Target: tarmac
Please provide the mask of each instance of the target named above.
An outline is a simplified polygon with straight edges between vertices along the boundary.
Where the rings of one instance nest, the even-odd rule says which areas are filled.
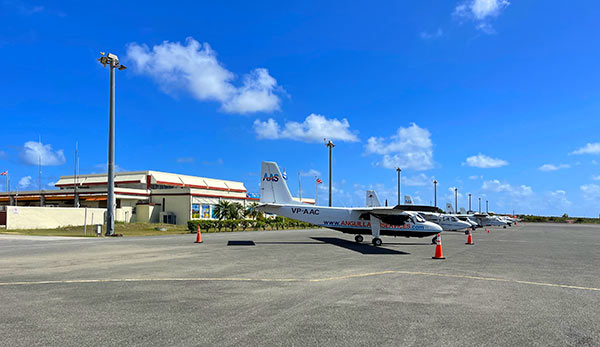
[[[204,243],[195,245],[195,234],[148,237],[112,238],[70,238],[0,235],[0,346],[369,346],[600,346],[600,225],[521,224],[507,229],[491,228],[491,234],[479,229],[473,233],[474,245],[466,245],[465,233],[443,232],[442,238],[445,260],[433,260],[434,248],[429,237],[423,239],[383,237],[383,247],[375,247],[367,242],[356,244],[352,236],[324,229],[202,234]]]

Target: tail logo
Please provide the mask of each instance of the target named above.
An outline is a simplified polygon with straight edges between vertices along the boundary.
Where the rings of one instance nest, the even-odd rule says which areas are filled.
[[[278,182],[279,180],[279,175],[277,174],[273,174],[269,175],[266,173],[265,172],[263,179],[261,180],[266,181]]]

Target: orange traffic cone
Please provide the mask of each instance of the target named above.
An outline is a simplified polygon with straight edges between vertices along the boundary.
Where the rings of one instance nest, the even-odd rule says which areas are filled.
[[[195,243],[203,243],[202,239],[201,238],[201,231],[200,226],[198,226],[197,231],[197,235]]]
[[[436,245],[435,253],[434,257],[431,258],[433,259],[445,259],[445,257],[443,255],[442,248],[441,237],[439,233],[437,234]]]
[[[472,245],[474,244],[472,238],[471,229],[469,229],[468,236],[467,240],[466,245]]]

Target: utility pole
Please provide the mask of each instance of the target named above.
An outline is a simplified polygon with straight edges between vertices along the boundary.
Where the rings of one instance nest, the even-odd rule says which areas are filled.
[[[398,205],[401,205],[401,170],[402,172],[401,168],[398,167],[396,170],[398,174]]]
[[[455,213],[458,213],[457,202],[457,189],[456,186],[454,189],[455,193]]]
[[[331,207],[332,205],[332,148],[335,147],[335,146],[331,140],[327,140],[329,141],[325,144],[329,149],[329,199],[328,206]]]
[[[106,235],[110,236],[114,234],[115,201],[114,188],[114,167],[115,123],[115,74],[114,69],[125,70],[125,66],[120,64],[117,56],[111,53],[105,54],[101,51],[101,57],[97,60],[106,67],[109,63],[110,71],[109,108],[109,128],[108,151],[108,170],[107,198]]]
[[[318,206],[318,187],[319,181],[318,183],[318,178],[319,177],[315,176],[315,206]]]
[[[471,210],[471,195],[473,194],[469,193],[468,195],[469,199],[469,209],[468,211],[470,214]]]
[[[438,181],[434,179],[433,181],[434,185],[434,206],[437,207],[437,185]]]
[[[77,170],[78,164],[78,142],[76,142],[75,149],[74,171],[74,207],[78,208],[79,206],[79,198],[77,190],[78,190],[78,174]]]
[[[302,202],[301,187],[301,175],[299,171],[298,173],[298,177],[299,193],[299,198],[300,202]]]

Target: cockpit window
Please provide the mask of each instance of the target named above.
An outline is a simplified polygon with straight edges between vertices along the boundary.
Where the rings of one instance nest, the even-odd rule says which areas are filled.
[[[417,214],[416,216],[415,214],[415,218],[418,223],[424,223],[426,220],[421,216]]]

